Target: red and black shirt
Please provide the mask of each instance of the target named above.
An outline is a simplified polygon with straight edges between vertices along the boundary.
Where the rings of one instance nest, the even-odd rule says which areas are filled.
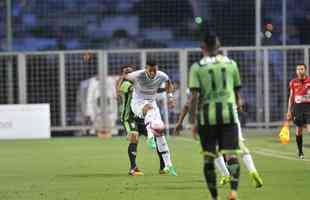
[[[296,78],[290,81],[289,85],[291,94],[292,94],[294,99],[294,103],[298,104],[299,103],[310,103],[310,76],[306,76],[303,80]]]

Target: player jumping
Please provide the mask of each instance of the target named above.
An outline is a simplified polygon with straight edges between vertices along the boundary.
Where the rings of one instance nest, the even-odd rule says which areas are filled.
[[[158,150],[162,156],[165,164],[165,171],[168,171],[170,175],[176,176],[177,174],[174,166],[171,161],[171,157],[168,145],[165,137],[163,134],[165,127],[160,115],[159,110],[156,103],[156,94],[161,85],[165,83],[166,88],[165,89],[168,95],[168,104],[172,106],[174,102],[173,91],[173,85],[169,79],[168,75],[161,71],[159,71],[156,62],[152,60],[148,60],[146,66],[144,70],[138,70],[123,76],[122,79],[132,82],[133,86],[133,94],[130,107],[135,115],[136,116],[144,119],[144,123],[147,131],[147,137],[148,145],[151,149],[155,149],[157,145]],[[156,142],[154,141],[156,136]]]
[[[296,72],[297,78],[290,81],[289,85],[290,91],[290,95],[288,101],[288,105],[287,120],[293,119],[294,123],[296,126],[296,141],[298,149],[298,155],[300,159],[304,159],[303,146],[303,137],[302,135],[303,131],[303,127],[306,127],[308,132],[310,132],[310,78],[306,72],[306,68],[307,68],[305,64],[297,64],[296,68]]]

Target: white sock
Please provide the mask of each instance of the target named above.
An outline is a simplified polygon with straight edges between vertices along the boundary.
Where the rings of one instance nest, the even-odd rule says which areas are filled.
[[[169,150],[169,149],[165,136],[159,136],[161,137],[156,137],[156,141],[158,149],[159,152],[161,153],[166,167],[172,166],[171,156]]]
[[[243,161],[246,167],[249,172],[255,172],[257,171],[254,164],[252,157],[250,154],[244,154],[243,157]]]
[[[214,161],[216,167],[219,171],[222,176],[230,176],[230,174],[226,166],[224,159],[222,155],[221,155],[217,157]]]

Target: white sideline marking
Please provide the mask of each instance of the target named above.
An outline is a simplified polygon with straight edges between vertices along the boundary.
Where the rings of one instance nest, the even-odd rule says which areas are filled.
[[[310,162],[310,160],[309,159],[305,159],[301,160],[300,159],[287,156],[283,155],[277,155],[273,153],[269,152],[259,151],[254,151],[254,153],[260,155],[270,157],[283,159],[287,160],[302,161]]]
[[[255,150],[251,151],[250,149],[250,152],[252,152],[256,154],[268,157],[278,158],[281,159],[290,160],[299,161],[303,161],[310,162],[310,159],[306,159],[300,160],[300,159],[289,156],[287,155],[291,155],[295,156],[295,154],[291,153],[285,153],[277,151],[272,149],[262,148],[256,148],[259,150]],[[179,137],[181,138],[177,138],[177,140],[180,140],[193,143],[196,142],[194,139],[190,138]],[[283,155],[284,154],[286,155]]]

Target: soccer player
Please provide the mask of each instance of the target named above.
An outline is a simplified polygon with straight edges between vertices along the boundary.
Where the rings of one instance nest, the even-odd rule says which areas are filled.
[[[204,166],[203,168],[206,181],[213,200],[218,200],[218,193],[216,185],[216,175],[214,161],[217,155],[217,148],[220,153],[225,153],[227,160],[227,166],[232,177],[231,182],[231,190],[228,195],[228,200],[233,200],[237,199],[237,194],[240,172],[240,166],[237,154],[239,150],[239,145],[237,119],[233,112],[241,105],[239,89],[241,85],[238,67],[234,61],[225,56],[220,55],[218,50],[221,45],[216,35],[209,33],[204,36],[201,48],[204,57],[199,61],[193,64],[190,71],[189,87],[191,91],[189,106],[192,111],[193,117],[191,121],[192,132],[194,139],[199,134],[204,157]],[[196,117],[198,99],[199,94],[199,113],[196,121]]]
[[[304,126],[306,127],[308,132],[310,132],[310,78],[306,72],[306,68],[307,68],[305,64],[296,64],[296,73],[297,77],[290,81],[289,85],[290,91],[290,95],[288,101],[288,105],[287,120],[293,119],[294,123],[296,126],[296,141],[298,149],[298,155],[300,159],[304,159],[303,146],[303,139],[302,135]]]
[[[117,82],[117,84],[120,84],[120,87],[117,93],[118,93],[120,100],[122,104],[121,115],[121,120],[124,127],[127,133],[127,137],[129,141],[128,150],[128,154],[130,165],[129,175],[135,176],[139,176],[144,175],[137,166],[136,162],[137,148],[138,143],[139,135],[148,135],[144,125],[143,120],[138,118],[134,116],[133,112],[131,110],[130,104],[132,97],[132,92],[133,90],[132,83],[126,80],[121,83]],[[161,154],[157,151],[160,162],[160,167],[159,174],[164,174],[168,173],[164,170],[165,165]],[[133,66],[129,65],[122,66],[122,75],[128,74],[133,71]]]
[[[177,174],[175,168],[172,163],[169,148],[165,137],[163,134],[165,127],[164,123],[162,121],[156,101],[156,94],[161,85],[165,82],[165,89],[167,93],[168,97],[168,104],[172,107],[174,103],[173,90],[173,85],[169,79],[168,75],[161,71],[159,71],[156,62],[152,60],[148,60],[146,66],[144,70],[138,70],[123,76],[122,79],[124,79],[132,82],[133,86],[133,94],[130,107],[135,115],[136,116],[144,119],[144,123],[147,131],[148,145],[151,149],[155,149],[157,147],[159,151],[163,158],[165,165],[165,171],[168,171],[170,175],[176,176]],[[154,141],[156,136],[156,142]]]
[[[263,186],[263,182],[256,168],[253,160],[249,150],[246,146],[244,142],[245,140],[242,133],[241,125],[240,121],[238,117],[236,117],[236,121],[238,128],[239,144],[242,155],[242,157],[244,164],[249,172],[249,174],[256,188],[259,188]],[[223,155],[219,154],[214,160],[216,168],[218,169],[222,176],[220,181],[220,185],[223,185],[227,183],[230,179],[230,174],[225,164],[225,161]],[[189,111],[189,102],[187,102],[182,109],[181,113],[177,121],[176,126],[174,132],[175,134],[180,130],[185,117]]]

